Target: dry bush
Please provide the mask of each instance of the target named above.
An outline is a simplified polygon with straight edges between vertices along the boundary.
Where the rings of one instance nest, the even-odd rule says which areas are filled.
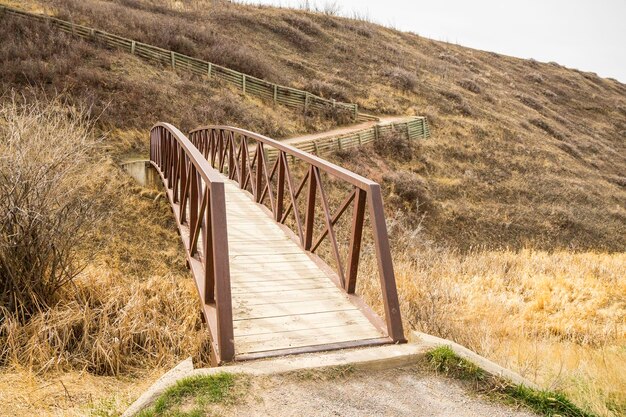
[[[34,313],[47,310],[57,299],[57,292],[72,281],[82,268],[77,249],[89,236],[91,230],[104,215],[98,194],[102,185],[91,177],[92,165],[99,163],[95,153],[96,143],[84,113],[57,100],[47,104],[21,104],[14,100],[0,106],[0,275],[2,279],[2,291],[0,295],[0,308],[25,323]]]
[[[412,159],[413,155],[413,150],[411,145],[411,141],[407,138],[405,134],[396,131],[393,131],[380,134],[377,140],[373,142],[373,147],[377,154],[381,156],[395,159],[401,161],[408,161]]]
[[[533,125],[539,128],[551,136],[557,139],[561,140],[565,139],[562,133],[558,131],[542,119],[530,119],[529,122]]]
[[[458,85],[465,89],[469,91],[477,94],[481,92],[481,89],[475,81],[468,79],[463,79],[458,82]]]
[[[406,92],[414,91],[418,84],[417,76],[413,73],[399,67],[394,68],[383,71],[383,75],[393,87]]]
[[[87,267],[77,276],[72,285],[60,289],[57,302],[46,311],[35,313],[27,323],[21,323],[14,315],[6,316],[0,326],[0,362],[8,373],[25,370],[42,374],[58,371],[86,371],[96,375],[131,375],[135,372],[156,367],[169,367],[182,358],[206,353],[206,330],[202,328],[197,298],[197,294],[181,253],[180,241],[168,203],[159,192],[136,186],[114,164],[106,162],[101,172],[91,172],[97,178],[105,178],[116,192],[108,194],[113,206],[104,222],[93,233],[81,255],[89,261]],[[94,248],[100,248],[95,258],[91,255]]]
[[[387,201],[394,207],[402,211],[409,212],[419,212],[421,213],[428,212],[432,213],[434,207],[428,186],[424,179],[413,173],[402,172],[386,175],[383,179],[385,184],[390,186],[390,193],[387,197]]]
[[[538,111],[540,111],[543,109],[543,105],[541,104],[533,98],[529,96],[523,94],[519,94],[515,96],[517,97],[517,99],[525,105],[529,107]]]
[[[544,81],[543,76],[539,73],[535,72],[535,73],[528,74],[526,77],[528,80],[537,84],[542,84]]]
[[[338,101],[346,102],[350,102],[350,97],[347,88],[342,83],[333,81],[334,82],[330,82],[314,79],[309,79],[303,87],[303,89],[319,96],[326,98],[334,99]]]

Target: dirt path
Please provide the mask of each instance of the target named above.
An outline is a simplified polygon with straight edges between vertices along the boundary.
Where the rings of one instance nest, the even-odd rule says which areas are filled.
[[[378,124],[383,124],[395,122],[396,123],[402,122],[411,118],[406,116],[388,116],[384,117],[380,117],[380,121],[371,121],[350,125],[327,131],[288,138],[281,142],[287,143],[292,145],[296,143],[314,140],[342,135],[370,128]]]
[[[323,375],[279,376],[252,381],[252,389],[244,404],[219,410],[221,415],[234,416],[273,416],[277,417],[324,416],[358,417],[365,416],[467,417],[474,416],[505,417],[532,417],[536,415],[528,411],[516,409],[473,393],[459,381],[435,375],[416,366],[382,371],[358,371],[345,376],[330,378]]]

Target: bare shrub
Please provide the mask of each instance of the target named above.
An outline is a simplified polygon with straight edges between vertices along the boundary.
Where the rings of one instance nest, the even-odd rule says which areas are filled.
[[[432,199],[430,192],[425,181],[416,174],[407,172],[391,173],[383,178],[385,183],[389,183],[391,187],[391,194],[388,199],[390,203],[400,209],[408,210],[429,211],[433,208]]]
[[[322,28],[316,23],[307,17],[294,15],[288,15],[283,18],[283,20],[295,28],[304,33],[311,36],[322,36],[323,32]]]
[[[339,101],[348,102],[350,101],[349,93],[347,88],[334,82],[330,82],[314,79],[310,79],[307,84],[303,87],[305,90],[322,97],[327,98],[334,99]]]
[[[310,51],[313,47],[315,43],[314,39],[298,28],[293,26],[288,23],[284,22],[279,23],[275,22],[271,22],[266,25],[268,29],[275,33],[303,51]]]
[[[95,144],[90,125],[81,111],[70,107],[62,109],[58,100],[47,104],[21,104],[14,100],[0,107],[0,275],[2,282],[0,297],[0,307],[26,321],[33,313],[47,309],[54,301],[59,289],[71,282],[81,270],[76,248],[87,238],[91,227],[100,215],[96,209],[97,199],[92,198],[94,181],[90,174],[90,165]]]
[[[519,94],[516,96],[518,100],[528,107],[539,111],[543,109],[543,106],[533,98],[523,94]]]
[[[374,141],[374,149],[380,156],[387,157],[402,161],[407,161],[411,160],[413,151],[411,145],[410,140],[405,137],[402,133],[391,131],[393,132],[382,134],[379,136],[378,140]]]
[[[461,95],[452,91],[442,90],[438,93],[442,95],[442,96],[455,103],[460,103],[464,100],[463,99]]]
[[[563,134],[559,132],[543,120],[539,119],[530,119],[529,122],[533,125],[539,128],[553,137],[560,140],[563,140],[564,138]]]
[[[416,75],[400,67],[395,68],[383,71],[383,74],[389,81],[393,87],[403,91],[413,91],[417,87],[418,81]]]
[[[541,74],[535,72],[535,73],[528,74],[526,77],[528,80],[538,84],[542,84],[544,81],[543,76],[542,78]]]
[[[477,94],[481,92],[481,89],[475,81],[468,79],[463,79],[458,82],[458,85],[465,89],[469,91]]]

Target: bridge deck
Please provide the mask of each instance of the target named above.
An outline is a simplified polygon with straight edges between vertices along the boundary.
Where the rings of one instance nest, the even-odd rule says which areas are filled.
[[[271,352],[299,349],[308,350],[324,349],[331,345],[335,346],[374,343],[385,337],[366,316],[330,278],[328,274],[300,248],[269,215],[232,181],[227,181],[225,188],[227,214],[235,347],[237,357],[269,356]]]

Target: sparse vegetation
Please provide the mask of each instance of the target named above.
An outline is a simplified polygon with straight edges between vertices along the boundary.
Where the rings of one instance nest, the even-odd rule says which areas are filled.
[[[624,186],[626,111],[624,84],[559,66],[478,51],[380,27],[361,19],[344,19],[328,14],[218,2],[154,0],[31,1],[10,3],[48,13],[229,66],[235,69],[339,99],[349,98],[369,112],[426,115],[432,127],[432,139],[410,145],[395,137],[370,148],[336,155],[344,166],[383,184],[405,326],[455,340],[547,387],[563,391],[573,402],[603,416],[616,417],[626,409],[624,304],[626,259],[626,190]],[[106,132],[104,177],[116,190],[109,202],[115,209],[89,242],[102,250],[68,286],[59,290],[47,313],[35,313],[26,323],[2,316],[0,343],[4,365],[0,385],[18,391],[0,413],[21,413],[14,403],[54,413],[80,408],[73,396],[78,391],[85,402],[112,395],[93,381],[114,381],[122,389],[151,379],[142,370],[169,366],[189,355],[197,356],[205,342],[195,298],[169,208],[159,193],[134,186],[112,162],[125,155],[147,153],[146,129],[157,120],[167,120],[186,130],[205,123],[232,124],[275,137],[330,128],[336,122],[274,107],[216,83],[150,65],[129,55],[77,40],[46,27],[12,19],[0,19],[0,85],[3,91],[33,87],[47,95],[63,92],[67,105],[90,108],[97,136]],[[364,247],[359,290],[375,308],[380,308],[372,251]],[[48,387],[49,374],[85,371],[94,388],[85,388],[78,378]],[[101,408],[120,410],[132,399],[129,395]],[[49,403],[34,397],[45,390]],[[289,30],[273,31],[275,21]]]
[[[139,413],[138,417],[178,416],[199,417],[205,415],[205,407],[210,404],[221,403],[229,403],[246,392],[246,377],[225,373],[219,373],[214,375],[188,377],[179,381],[172,387],[166,390],[156,401],[153,406]]]
[[[473,382],[476,389],[502,401],[520,406],[524,406],[543,416],[552,417],[594,417],[594,415],[583,410],[572,403],[566,396],[559,392],[542,391],[521,385],[514,384],[503,379],[487,375],[482,369],[467,359],[459,357],[449,346],[440,346],[427,353],[427,359],[431,367],[436,371],[455,378]]]
[[[443,373],[447,375],[465,380],[480,381],[486,378],[484,371],[472,362],[466,359],[459,357],[449,346],[440,346],[426,353],[426,358],[430,365],[435,371]]]
[[[3,316],[10,316],[24,324],[35,314],[45,312],[55,303],[59,291],[72,282],[82,269],[84,260],[78,255],[78,247],[90,237],[91,227],[98,227],[98,222],[107,213],[99,196],[106,183],[94,179],[89,173],[97,170],[96,141],[93,137],[90,123],[82,112],[57,100],[47,104],[22,104],[14,94],[12,100],[0,108],[0,274],[2,281],[0,296],[0,311]],[[4,356],[0,350],[0,364]]]

